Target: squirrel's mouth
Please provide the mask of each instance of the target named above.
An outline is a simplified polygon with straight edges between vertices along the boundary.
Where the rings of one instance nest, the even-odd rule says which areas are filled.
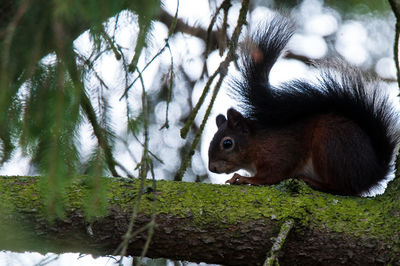
[[[224,174],[229,174],[237,170],[236,167],[230,167],[232,166],[228,165],[228,162],[220,160],[221,161],[215,161],[209,162],[209,167],[208,167],[211,172],[219,174],[226,173]]]

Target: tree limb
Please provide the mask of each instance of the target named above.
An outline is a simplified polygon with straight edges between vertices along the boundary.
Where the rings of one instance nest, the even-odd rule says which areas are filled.
[[[155,203],[150,182],[145,185],[147,192],[143,195],[134,227],[134,232],[150,222],[154,203],[156,227],[147,253],[148,257],[161,257],[199,262],[216,263],[234,265],[262,265],[266,251],[271,249],[274,241],[270,238],[277,236],[284,221],[294,219],[295,225],[287,237],[282,249],[278,254],[280,265],[382,265],[387,264],[400,265],[400,201],[398,193],[390,193],[374,198],[346,197],[331,195],[315,191],[301,183],[292,180],[276,187],[234,186],[165,181],[157,181],[157,199]],[[106,178],[108,210],[107,215],[93,219],[89,222],[84,218],[83,201],[88,191],[84,176],[80,178],[67,189],[65,196],[67,210],[64,218],[51,223],[47,222],[38,185],[39,177],[1,177],[0,182],[0,228],[3,232],[0,241],[0,248],[10,250],[26,250],[43,252],[79,252],[100,255],[112,254],[122,241],[122,237],[126,232],[135,200],[138,195],[139,180]],[[147,236],[146,229],[133,238],[127,249],[127,255],[140,255]]]
[[[208,34],[206,29],[204,29],[200,26],[191,26],[185,22],[181,19],[178,18],[176,21],[176,25],[174,31],[174,33],[179,32],[185,33],[199,38],[205,41],[207,40]],[[163,23],[164,23],[169,29],[174,21],[174,16],[170,14],[166,11],[162,8],[159,16],[158,20]],[[211,50],[217,49],[218,32],[216,31],[210,31],[209,36],[210,46]]]

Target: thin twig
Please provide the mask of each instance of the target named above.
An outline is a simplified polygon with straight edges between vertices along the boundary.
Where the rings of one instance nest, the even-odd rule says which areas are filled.
[[[153,213],[153,217],[150,223],[149,222],[149,226],[148,237],[147,238],[141,254],[140,261],[139,259],[136,265],[139,266],[141,265],[141,260],[142,262],[143,256],[144,258],[147,252],[151,241],[154,233],[155,223],[155,216]]]
[[[149,150],[149,154],[155,158],[153,159],[155,159],[162,164],[164,164],[163,160],[159,158],[159,157]],[[144,144],[139,140],[137,136],[133,134],[134,137],[139,144],[143,146],[141,147],[144,147]]]
[[[140,72],[143,73],[147,68],[158,56],[162,54],[166,47],[166,45],[164,45],[159,51],[156,55],[153,56],[153,57],[145,66]],[[122,99],[122,98],[126,97],[129,90],[135,83],[139,78],[140,76],[138,75],[125,89],[124,93],[123,94],[120,98],[121,101]]]
[[[222,62],[221,64],[213,74],[208,80],[198,101],[187,119],[187,120],[182,128],[181,127],[180,134],[183,139],[185,139],[186,138],[190,128],[191,127],[198,112],[200,108],[203,104],[206,97],[210,89],[210,87],[216,76],[220,73],[221,69]]]
[[[108,35],[105,31],[104,27],[102,27],[101,32],[100,30],[101,35],[109,45],[112,50],[113,51],[115,56],[117,60],[120,60],[121,58],[122,57],[120,52],[119,52],[117,47],[116,47],[114,42]]]
[[[114,177],[120,177],[115,168],[116,163],[112,153],[112,149],[106,136],[107,132],[99,123],[97,118],[96,113],[90,100],[85,90],[81,80],[77,65],[75,60],[70,60],[72,64],[67,67],[71,76],[72,81],[76,87],[80,87],[80,105],[88,119],[93,129],[94,134],[96,137],[99,145],[104,152],[105,157],[108,168]]]
[[[153,183],[153,193],[152,216],[151,220],[149,224],[148,234],[145,245],[144,246],[141,255],[140,259],[137,263],[137,266],[140,266],[142,260],[145,256],[147,252],[154,233],[154,230],[156,226],[155,218],[156,202],[157,204],[156,195],[157,197],[156,188],[156,181],[154,173],[153,164],[150,160],[150,169],[152,177]]]
[[[236,59],[235,51],[237,46],[238,40],[242,27],[246,22],[246,15],[247,13],[249,0],[242,1],[242,7],[239,14],[238,19],[237,25],[232,36],[229,48],[228,53],[224,61],[220,63],[220,65],[214,73],[208,80],[204,89],[195,107],[189,116],[187,121],[184,126],[181,130],[181,137],[185,139],[187,135],[190,128],[193,123],[196,116],[200,108],[203,103],[205,98],[209,91],[210,86],[217,74],[221,74],[221,72],[226,72],[230,62]]]
[[[204,62],[202,74],[206,74],[208,75],[207,65],[206,63],[208,56],[210,52],[211,41],[211,37],[213,32],[213,28],[220,11],[221,11],[222,8],[224,11],[224,24],[226,21],[226,15],[231,5],[231,0],[224,0],[221,4],[216,10],[209,24],[207,31],[207,36],[205,41],[206,45],[205,51],[204,54]],[[223,30],[219,33],[224,35],[225,40],[227,38],[226,33],[226,27],[224,31],[224,28],[225,23],[223,26]],[[226,46],[220,45],[219,49],[221,50],[226,48]],[[220,38],[217,38],[217,43],[218,43]],[[218,34],[213,35],[218,37]],[[222,56],[221,52],[220,55]]]
[[[221,9],[225,9],[224,10],[228,7],[228,10],[231,5],[231,0],[224,0],[221,4],[217,9],[211,20],[207,30],[206,48],[205,51],[205,58],[207,59],[210,47],[211,36],[212,30],[215,24],[217,18]]]
[[[225,72],[224,72],[220,74],[220,77],[214,89],[211,101],[207,109],[201,125],[200,126],[199,130],[197,130],[195,137],[189,149],[189,153],[188,154],[183,161],[180,168],[177,173],[174,179],[174,180],[178,181],[182,180],[184,174],[189,164],[196,148],[201,138],[202,133],[204,129],[214,103],[217,95],[224,79],[227,73]]]
[[[124,167],[126,166],[124,166],[120,163],[117,161],[115,161],[116,166],[118,166],[121,170],[125,172],[128,178],[133,179],[134,179],[134,177],[130,172],[129,170]]]
[[[282,247],[290,231],[293,227],[294,225],[294,221],[292,220],[287,220],[281,227],[281,229],[278,236],[276,237],[274,242],[271,248],[263,265],[264,266],[274,266],[279,265],[278,260],[278,254]]]
[[[169,45],[168,44],[168,49],[170,54],[171,64],[170,63],[169,78],[169,82],[167,90],[166,112],[165,117],[165,122],[160,129],[167,128],[168,130],[169,126],[169,121],[168,117],[169,111],[169,107],[172,95],[173,85],[173,81],[174,73],[173,68],[174,70],[173,56]]]
[[[243,25],[247,23],[246,18],[249,4],[249,0],[243,0],[242,5],[238,18],[237,24],[232,36],[227,55],[224,61],[220,64],[218,68],[214,73],[209,79],[198,102],[193,110],[184,126],[181,130],[181,137],[184,138],[187,136],[189,129],[193,123],[199,109],[202,104],[211,84],[215,77],[219,74],[220,78],[214,88],[212,98],[204,116],[202,123],[199,129],[196,133],[196,136],[191,146],[187,155],[183,161],[180,168],[175,176],[175,180],[182,180],[184,174],[187,168],[197,146],[200,140],[200,137],[203,131],[218,93],[223,80],[228,72],[228,67],[231,61],[235,61],[237,57],[235,52],[238,42],[239,36],[241,32]]]
[[[126,97],[129,90],[137,79],[140,79],[142,87],[142,105],[144,120],[143,126],[144,130],[144,142],[143,147],[144,149],[141,163],[140,164],[140,176],[141,180],[138,195],[132,214],[128,227],[128,229],[120,246],[117,250],[121,250],[121,254],[123,257],[126,253],[130,239],[136,234],[132,232],[133,228],[141,198],[144,192],[144,182],[147,176],[147,173],[150,168],[153,179],[153,184],[154,200],[156,196],[155,191],[156,187],[154,174],[152,161],[149,157],[149,153],[151,153],[148,148],[149,144],[149,124],[148,120],[149,118],[149,104],[142,75],[142,72],[154,61],[156,57],[160,55],[165,49],[167,46],[169,49],[169,39],[175,29],[179,6],[179,0],[178,0],[176,12],[175,17],[175,22],[171,26],[169,30],[168,38],[166,39],[164,47],[155,55],[141,71],[136,67],[136,69],[138,72],[138,77],[128,86],[126,88],[120,99],[121,101],[123,97]],[[142,258],[146,253],[153,235],[155,224],[155,215],[153,211],[152,219],[149,225],[149,230],[148,237],[142,252]],[[137,262],[139,266],[141,263],[141,259]],[[159,160],[154,154],[152,155]]]
[[[200,26],[192,26],[187,24],[185,20],[179,19],[175,20],[173,16],[169,14],[166,10],[162,9],[161,8],[160,14],[158,18],[159,21],[163,23],[168,27],[170,27],[174,22],[176,25],[174,31],[174,32],[178,32],[185,33],[203,40],[206,41],[207,37],[207,32],[205,29]],[[211,36],[211,47],[212,49],[217,48],[217,31],[212,31]]]
[[[177,21],[179,6],[179,0],[177,2],[177,7],[175,15],[173,20],[169,29],[169,32],[164,45],[159,51],[145,66],[140,72],[143,73],[147,68],[156,58],[162,54],[169,44],[170,37],[171,37],[175,30],[176,25]],[[125,89],[123,94],[120,98],[120,100],[124,97],[126,97],[129,90],[139,78],[139,74]]]
[[[144,145],[144,149],[141,162],[140,163],[140,185],[137,198],[135,203],[129,223],[127,232],[125,234],[122,242],[117,250],[121,249],[120,255],[124,257],[127,253],[127,250],[129,243],[133,236],[133,228],[137,215],[142,196],[144,192],[144,185],[147,175],[149,165],[148,148],[149,139],[148,132],[148,120],[149,110],[148,106],[149,106],[147,95],[145,88],[144,83],[142,76],[142,73],[138,70],[139,75],[142,86],[142,105],[144,116],[144,138],[145,136]]]
[[[96,70],[95,69],[93,64],[90,60],[85,58],[83,55],[77,54],[76,53],[77,58],[82,61],[84,65],[85,65],[93,72],[95,76],[102,86],[104,86],[108,91],[109,89],[109,87],[108,86],[100,76]]]
[[[82,108],[86,115],[89,121],[92,126],[94,134],[97,138],[99,146],[102,148],[105,154],[106,162],[111,173],[115,177],[120,177],[115,168],[116,164],[114,158],[112,154],[112,149],[105,134],[105,130],[102,128],[97,120],[96,114],[90,101],[84,90],[82,88],[81,99],[81,104]]]

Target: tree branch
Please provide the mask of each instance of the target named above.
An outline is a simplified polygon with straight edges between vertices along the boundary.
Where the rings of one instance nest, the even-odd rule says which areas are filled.
[[[295,224],[278,254],[280,265],[367,265],[400,264],[400,201],[397,194],[390,193],[374,198],[346,197],[330,195],[315,191],[301,183],[296,186],[283,185],[267,187],[218,185],[168,181],[157,181],[157,191],[152,191],[152,181],[145,183],[145,192],[142,197],[133,229],[135,231],[149,224],[154,209],[156,227],[146,255],[150,257],[161,257],[191,261],[235,265],[261,265],[265,259],[265,252],[271,249],[274,242],[273,237],[277,237],[284,222],[293,218]],[[43,210],[43,204],[39,191],[39,177],[1,177],[0,182],[0,228],[3,232],[0,241],[0,248],[10,250],[26,250],[43,252],[79,252],[100,255],[112,254],[119,245],[128,227],[133,206],[138,195],[140,180],[106,178],[108,211],[106,215],[91,222],[88,234],[88,225],[83,216],[83,201],[88,192],[85,177],[81,177],[66,190],[65,201],[67,208],[65,218],[49,223]],[[140,255],[147,238],[147,230],[141,230],[131,241],[127,249],[127,255]],[[153,193],[158,194],[155,202]]]
[[[231,62],[237,59],[236,50],[238,43],[239,36],[242,30],[242,28],[247,22],[246,18],[248,10],[249,0],[243,0],[241,8],[237,20],[237,24],[233,33],[229,45],[229,49],[226,58],[222,61],[217,69],[214,73],[209,79],[195,107],[190,114],[188,119],[185,124],[181,129],[180,133],[182,138],[186,138],[187,135],[190,128],[194,122],[194,118],[196,117],[198,112],[204,101],[206,96],[209,92],[210,86],[217,75],[219,74],[219,79],[215,85],[212,97],[206,111],[199,129],[196,133],[195,137],[188,152],[188,154],[182,162],[180,167],[174,179],[180,181],[182,179],[201,137],[201,135],[204,129],[217,95],[224,79],[227,74],[230,62]]]
[[[176,25],[174,30],[173,33],[180,32],[188,34],[199,38],[205,41],[207,40],[207,36],[208,36],[207,30],[202,28],[201,26],[196,26],[198,27],[188,25],[188,24],[181,19],[177,19],[176,21]],[[163,23],[164,23],[169,29],[174,21],[174,16],[173,16],[163,9],[162,9],[160,14],[158,18],[159,21]],[[210,34],[210,44],[211,50],[215,49],[217,48],[217,44],[218,34],[216,31],[211,31]]]
[[[270,266],[279,265],[277,257],[278,257],[278,253],[282,248],[286,239],[287,239],[288,235],[290,231],[294,226],[294,221],[292,220],[287,220],[282,226],[278,236],[273,244],[268,256],[263,265],[264,266]]]

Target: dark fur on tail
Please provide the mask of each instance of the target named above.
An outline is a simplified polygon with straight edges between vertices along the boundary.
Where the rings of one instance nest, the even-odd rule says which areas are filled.
[[[397,113],[390,102],[387,94],[382,91],[376,83],[366,81],[360,71],[353,68],[342,62],[335,62],[329,66],[316,66],[321,69],[320,78],[315,82],[307,82],[303,80],[295,80],[281,84],[275,88],[269,84],[269,74],[272,67],[282,52],[293,33],[293,24],[283,17],[279,16],[273,18],[268,27],[258,30],[253,39],[247,46],[243,59],[241,71],[243,78],[234,82],[233,86],[234,94],[239,96],[243,103],[241,107],[245,117],[255,122],[256,127],[267,128],[278,127],[306,119],[319,114],[333,114],[345,117],[355,122],[369,137],[378,159],[373,175],[366,176],[364,182],[370,184],[377,184],[388,173],[394,152],[399,141],[399,131],[397,127]]]

